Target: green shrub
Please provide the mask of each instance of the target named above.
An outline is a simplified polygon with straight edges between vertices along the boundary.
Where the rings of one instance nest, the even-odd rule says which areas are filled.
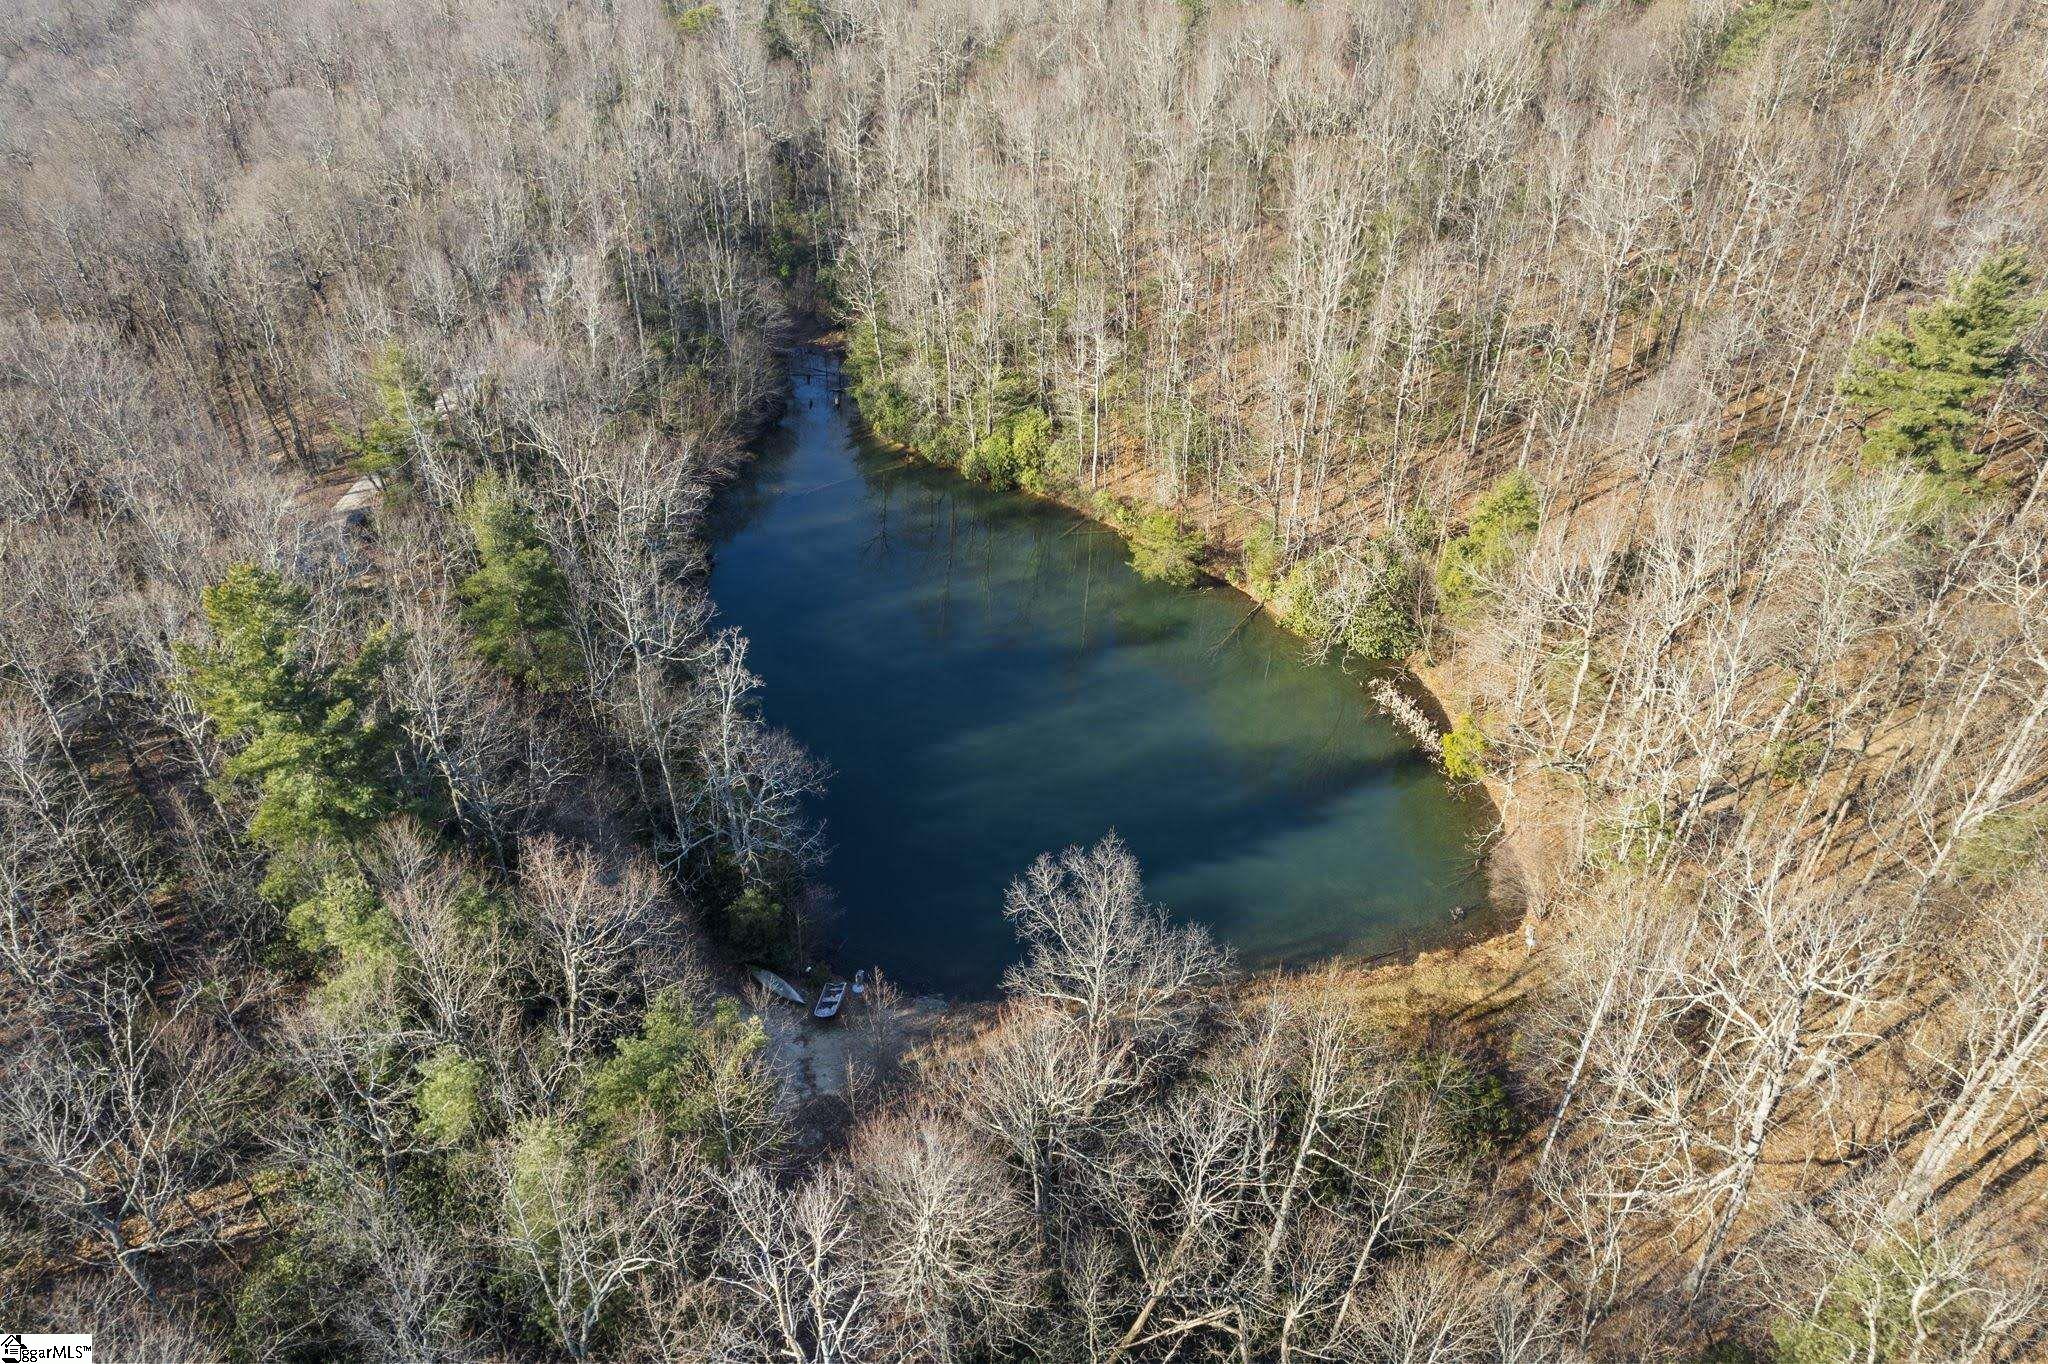
[[[1482,780],[1487,772],[1485,758],[1490,743],[1473,716],[1468,713],[1457,717],[1451,729],[1441,736],[1440,743],[1444,771],[1454,780],[1471,782]]]
[[[1654,800],[1642,800],[1624,807],[1614,815],[1596,822],[1590,840],[1590,855],[1596,865],[1612,868],[1639,867],[1652,863],[1663,854],[1672,837],[1672,823],[1664,807]]]
[[[1246,535],[1243,547],[1243,572],[1247,591],[1258,600],[1269,600],[1274,597],[1279,563],[1279,544],[1277,535],[1270,524],[1261,521]]]
[[[358,871],[351,867],[327,872],[286,911],[286,928],[297,946],[320,963],[324,974],[315,996],[325,1011],[334,1016],[375,1017],[389,1009],[391,979],[400,959],[398,931],[373,890]],[[276,890],[281,881],[266,877],[266,890]],[[295,876],[281,879],[287,884],[301,881]]]
[[[916,407],[908,395],[888,377],[888,353],[894,343],[889,330],[864,324],[853,329],[844,359],[849,392],[864,424],[875,438],[891,445],[912,445],[917,423]]]
[[[477,1128],[482,1110],[481,1094],[485,1071],[481,1062],[463,1056],[455,1046],[445,1046],[419,1065],[420,1080],[415,1096],[418,1128],[438,1145],[451,1146],[464,1141]]]
[[[1464,1154],[1476,1157],[1491,1155],[1516,1140],[1527,1127],[1502,1076],[1452,1052],[1426,1051],[1411,1057],[1411,1072],[1430,1095],[1441,1118]]]
[[[687,39],[709,31],[716,22],[718,15],[718,6],[715,2],[693,5],[672,7],[671,14],[673,26],[678,37]]]
[[[875,377],[853,388],[854,399],[864,422],[871,434],[887,443],[906,447],[915,444],[917,421],[915,406],[907,394],[893,384]]]
[[[1325,555],[1295,562],[1283,577],[1273,603],[1283,624],[1320,647],[1341,647],[1357,658],[1371,662],[1390,662],[1404,657],[1420,645],[1421,635],[1415,612],[1417,576],[1413,561],[1385,540],[1374,539],[1356,556]]]
[[[557,1202],[553,1196],[558,1191],[575,1189],[592,1176],[595,1168],[578,1154],[569,1128],[552,1117],[532,1117],[519,1123],[512,1136],[509,1180],[504,1193],[513,1221],[537,1241],[546,1241],[555,1234]]]
[[[1466,530],[1445,545],[1437,569],[1437,595],[1443,611],[1454,619],[1468,613],[1489,589],[1487,580],[1512,563],[1540,523],[1535,485],[1524,471],[1516,470],[1502,477],[1476,504]]]
[[[1415,617],[1417,575],[1413,563],[1383,541],[1374,541],[1356,570],[1363,578],[1353,591],[1342,643],[1354,656],[1373,662],[1391,662],[1405,657],[1421,645],[1421,629]]]
[[[1776,782],[1791,784],[1807,780],[1816,773],[1826,752],[1826,743],[1819,735],[1800,738],[1781,738],[1765,744],[1761,757],[1765,769]]]
[[[1719,53],[1716,63],[1724,70],[1738,70],[1753,60],[1767,38],[1787,21],[1811,8],[1813,0],[1751,0],[1729,14],[1718,36]]]
[[[1137,515],[1128,531],[1132,567],[1145,579],[1183,588],[1193,586],[1200,578],[1199,559],[1204,543],[1198,533],[1182,526],[1178,514],[1170,509]]]
[[[233,1299],[233,1359],[294,1364],[325,1364],[343,1356],[337,1306],[360,1299],[361,1283],[356,1267],[344,1262],[326,1242],[308,1235],[306,1222],[285,1220],[279,1233],[263,1241],[257,1261],[242,1278]]]
[[[799,57],[824,35],[824,13],[817,0],[770,0],[762,19],[763,33],[770,55],[779,60],[789,60]]]
[[[1314,561],[1304,559],[1292,564],[1281,578],[1273,599],[1277,616],[1287,628],[1311,641],[1322,642],[1331,639],[1338,627],[1330,608]]]
[[[1035,405],[1005,416],[997,422],[990,434],[968,448],[961,461],[961,472],[1001,488],[1022,488],[1039,493],[1048,488],[1053,445],[1051,417]]]
[[[1813,1314],[1798,1320],[1780,1319],[1772,1328],[1778,1364],[1842,1364],[1975,1357],[1970,1345],[1979,1340],[1977,1298],[1933,1252],[1910,1240],[1895,1240],[1878,1251],[1868,1252],[1829,1283]]]
[[[773,957],[788,943],[790,924],[784,906],[763,887],[757,885],[748,887],[725,908],[726,940],[743,957]]]
[[[590,1112],[601,1123],[617,1127],[644,1113],[654,1116],[673,1135],[693,1142],[715,1159],[734,1158],[753,1151],[766,1141],[773,1128],[773,1090],[757,1059],[767,1040],[759,1018],[742,1015],[736,1001],[721,997],[706,1015],[694,1010],[675,989],[660,994],[647,1011],[639,1035],[620,1039],[615,1055],[592,1076],[589,1094]]]
[[[824,229],[819,211],[800,211],[787,204],[778,204],[772,211],[768,225],[766,253],[778,277],[786,281],[818,265],[818,244]]]
[[[1966,882],[2000,883],[2039,864],[2048,854],[2048,805],[2002,812],[1986,818],[1963,841],[1957,851],[1957,875]]]
[[[330,871],[320,879],[312,893],[291,906],[287,913],[287,926],[295,942],[309,954],[338,957],[387,955],[396,949],[396,932],[371,886],[357,870]]]

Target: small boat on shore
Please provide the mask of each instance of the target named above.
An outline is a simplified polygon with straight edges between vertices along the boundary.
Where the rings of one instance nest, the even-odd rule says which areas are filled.
[[[848,989],[845,981],[835,981],[828,984],[820,993],[812,1015],[819,1020],[833,1018],[840,1010]]]
[[[750,973],[759,985],[771,994],[786,1001],[801,1005],[807,1002],[806,996],[783,978],[776,974],[763,968],[753,968]]]

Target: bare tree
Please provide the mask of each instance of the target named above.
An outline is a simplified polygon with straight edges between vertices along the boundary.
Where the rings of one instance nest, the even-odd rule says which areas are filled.
[[[1929,1217],[1900,1221],[1885,1216],[1880,1201],[1853,1195],[1828,1206],[1796,1209],[1757,1250],[1759,1274],[1752,1276],[1777,1316],[1779,1335],[1819,1358],[1895,1358],[1908,1364],[1983,1361],[2020,1357],[2048,1319],[2048,1277],[2030,1257],[2018,1265],[2003,1262],[2002,1248],[1981,1231]]]
[[[398,968],[401,986],[418,1005],[429,1028],[447,1042],[473,1042],[496,1030],[506,1010],[516,950],[498,911],[483,888],[416,829],[399,824],[383,832],[379,842],[380,900],[402,946]]]
[[[635,1281],[674,1263],[681,1228],[704,1210],[710,1186],[702,1171],[667,1145],[656,1140],[636,1147],[620,1179],[606,1180],[573,1146],[565,1125],[540,1117],[527,1123],[495,1154],[495,1168],[505,1210],[499,1249],[507,1264],[547,1307],[544,1317],[557,1342],[572,1359],[590,1358],[600,1345],[609,1308],[627,1299]]]
[[[7,1057],[8,1082],[0,1088],[0,1155],[16,1193],[56,1229],[84,1239],[154,1302],[150,1257],[212,1242],[216,1230],[210,1217],[190,1199],[208,1183],[232,1066],[232,1054],[209,1020],[190,1004],[156,1005],[137,980],[109,980],[94,1002],[89,1030],[70,1036],[31,1021],[31,1032]]]
[[[736,1342],[737,1359],[813,1364],[868,1357],[887,1340],[882,1315],[873,1301],[875,1291],[855,1244],[860,1228],[854,1214],[852,1182],[843,1167],[831,1166],[793,1188],[781,1189],[757,1171],[741,1171],[725,1181],[724,1195],[731,1210],[716,1277],[733,1295],[747,1324],[744,1342]]]
[[[685,852],[713,842],[731,858],[751,881],[785,869],[800,872],[823,860],[825,832],[804,811],[804,798],[818,790],[826,773],[789,734],[765,725],[757,715],[753,698],[761,680],[745,668],[746,642],[736,631],[726,630],[712,640],[701,658],[689,702],[688,748],[695,771],[677,813],[677,831]]]
[[[1957,990],[1949,998],[1949,1026],[1939,1032],[1928,1058],[1936,1068],[1934,1117],[1888,1211],[1894,1217],[1912,1217],[1926,1210],[1946,1174],[1975,1143],[1992,1137],[2002,1121],[2048,1083],[2048,898],[2037,884],[2015,883],[1959,950]]]
[[[139,1299],[123,1279],[104,1275],[75,1276],[50,1302],[49,1324],[63,1331],[92,1335],[96,1350],[112,1352],[137,1364],[187,1364],[191,1360],[226,1356],[226,1342],[192,1313],[168,1304],[152,1306],[147,1299]]]
[[[351,1342],[368,1358],[399,1364],[406,1360],[458,1364],[487,1357],[482,1344],[463,1335],[461,1320],[466,1297],[474,1290],[469,1265],[449,1247],[387,1205],[338,1210],[359,1213],[345,1232],[346,1246],[367,1263],[368,1276],[344,1306],[342,1317]]]
[[[647,946],[646,939],[664,930],[659,874],[639,860],[615,866],[594,851],[542,835],[522,843],[519,899],[540,956],[539,965],[555,1005],[564,1067],[580,1066],[624,1008],[632,963]]]
[[[1035,1000],[1068,1013],[1086,1039],[1100,1073],[1137,1084],[1174,1050],[1168,1043],[1205,1008],[1205,989],[1221,980],[1229,961],[1200,928],[1171,926],[1163,909],[1144,900],[1137,860],[1113,832],[1092,847],[1043,855],[1007,890],[1004,909],[1025,947],[1025,960],[1005,974],[1005,989],[1014,997]]]
[[[1088,1166],[1081,1187],[1096,1221],[1109,1228],[1134,1269],[1128,1310],[1102,1359],[1114,1361],[1144,1349],[1209,1335],[1242,1339],[1246,1330],[1236,1279],[1249,1267],[1234,1246],[1247,1184],[1246,1167],[1252,1148],[1244,1113],[1197,1089],[1176,1094],[1136,1116],[1101,1160]]]
[[[1764,1149],[1788,1097],[1808,1093],[1825,1102],[1829,1084],[1853,1047],[1869,1039],[1874,1005],[1910,935],[1910,925],[1892,906],[1807,890],[1774,868],[1768,876],[1746,878],[1708,906],[1708,934],[1701,957],[1675,981],[1685,1006],[1701,1010],[1708,1023],[1696,1055],[1697,1076],[1670,1097],[1685,1106],[1671,1115],[1687,1125],[1700,1169],[1695,1192],[1703,1208],[1717,1206],[1700,1246],[1691,1283],[1696,1290],[1714,1266],[1721,1245],[1747,1201]]]
[[[918,1118],[888,1118],[863,1129],[852,1162],[864,1235],[863,1255],[870,1262],[878,1296],[895,1325],[897,1353],[940,1361],[962,1360],[1011,1338],[1039,1296],[1028,1203],[1021,1198],[995,1156],[957,1124],[936,1114]]]

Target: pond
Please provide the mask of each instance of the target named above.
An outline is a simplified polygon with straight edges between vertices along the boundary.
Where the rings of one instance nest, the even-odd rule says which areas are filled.
[[[1300,644],[1225,586],[1178,590],[1138,579],[1117,536],[1066,509],[873,448],[857,434],[852,402],[836,403],[837,359],[824,351],[798,353],[789,408],[753,463],[715,508],[711,588],[721,621],[747,634],[768,720],[790,731],[834,771],[817,805],[834,850],[822,874],[838,901],[826,948],[841,969],[875,964],[906,988],[972,998],[992,994],[1018,949],[1001,909],[1004,887],[1040,853],[1119,831],[1142,863],[1149,894],[1180,918],[1204,923],[1251,968],[1398,949],[1448,936],[1452,911],[1485,897],[1473,843],[1489,823],[1483,798],[1454,788],[1371,706],[1360,674],[1304,661]]]

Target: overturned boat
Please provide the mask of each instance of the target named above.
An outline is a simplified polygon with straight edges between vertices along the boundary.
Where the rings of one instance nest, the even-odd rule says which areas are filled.
[[[801,1005],[807,1002],[806,996],[787,981],[773,972],[762,968],[752,968],[750,973],[759,985],[771,994],[786,1001]]]

